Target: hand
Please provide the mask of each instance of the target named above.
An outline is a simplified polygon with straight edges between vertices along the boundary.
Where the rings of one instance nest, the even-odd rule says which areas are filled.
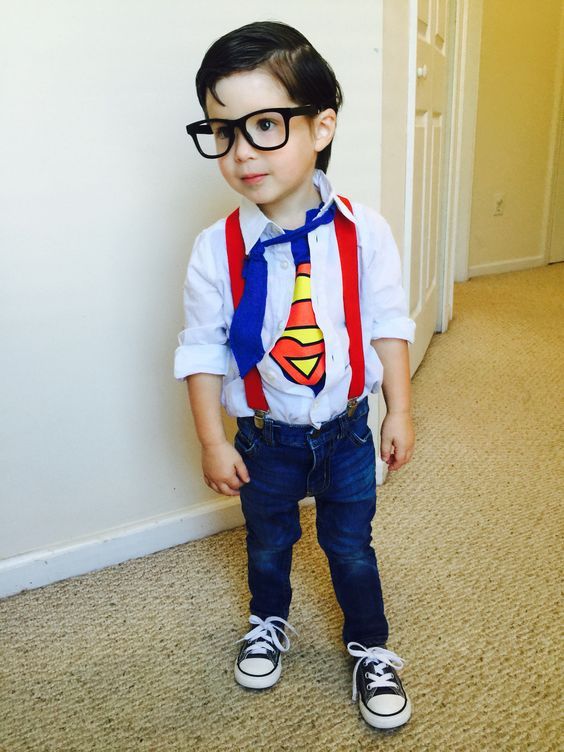
[[[412,456],[415,441],[415,437],[411,415],[407,412],[400,412],[398,413],[388,413],[385,417],[382,425],[381,434],[381,457],[387,464],[389,470],[397,470],[409,462]]]
[[[202,448],[202,466],[205,483],[217,493],[229,496],[237,496],[242,485],[250,481],[250,476],[240,454],[226,439],[221,443],[208,446]]]

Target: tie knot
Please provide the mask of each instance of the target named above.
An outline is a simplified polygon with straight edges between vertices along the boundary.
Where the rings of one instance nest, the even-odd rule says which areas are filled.
[[[324,224],[328,224],[333,221],[336,209],[336,205],[334,201],[322,215],[315,216],[320,208],[315,208],[306,212],[306,221],[304,225],[293,230],[287,231],[282,235],[263,241],[263,246],[265,247],[277,244],[289,242],[305,237],[316,228]]]
[[[266,267],[266,261],[264,257],[265,249],[265,244],[259,239],[251,249],[243,265],[242,274],[243,278],[246,280],[251,266],[255,268],[262,266]]]

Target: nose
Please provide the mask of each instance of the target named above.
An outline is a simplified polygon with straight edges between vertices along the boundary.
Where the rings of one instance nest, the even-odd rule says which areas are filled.
[[[255,153],[253,146],[248,141],[240,129],[236,127],[235,132],[235,139],[232,149],[233,147],[234,158],[238,161],[243,161],[253,157]]]

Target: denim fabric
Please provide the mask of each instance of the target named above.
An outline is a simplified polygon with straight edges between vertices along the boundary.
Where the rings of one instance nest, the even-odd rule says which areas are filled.
[[[290,577],[293,544],[301,537],[298,502],[306,496],[315,496],[317,540],[327,556],[336,597],[344,615],[343,641],[356,641],[368,646],[385,645],[388,631],[376,558],[371,542],[371,522],[376,510],[375,451],[371,432],[367,424],[368,400],[364,398],[351,419],[345,413],[315,429],[311,426],[292,425],[266,419],[263,429],[255,428],[253,418],[239,418],[235,446],[242,456],[250,473],[251,481],[241,488],[240,496],[247,529],[248,579],[251,594],[250,611],[260,617],[279,616],[287,620],[292,596]]]

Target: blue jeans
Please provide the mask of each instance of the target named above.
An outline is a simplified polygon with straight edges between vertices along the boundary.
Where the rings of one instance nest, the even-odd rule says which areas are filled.
[[[264,619],[270,616],[288,617],[292,593],[290,578],[293,545],[301,536],[298,502],[306,496],[314,496],[316,501],[316,522],[318,542],[327,556],[336,597],[344,615],[343,642],[357,641],[367,646],[385,645],[389,634],[375,552],[371,545],[371,524],[376,508],[375,451],[371,432],[367,424],[368,400],[364,398],[351,418],[344,413],[316,429],[306,425],[291,425],[266,419],[263,429],[256,428],[253,418],[239,418],[235,446],[242,456],[250,473],[251,481],[241,488],[240,496],[247,529],[248,581],[251,594],[250,608],[252,613]]]

